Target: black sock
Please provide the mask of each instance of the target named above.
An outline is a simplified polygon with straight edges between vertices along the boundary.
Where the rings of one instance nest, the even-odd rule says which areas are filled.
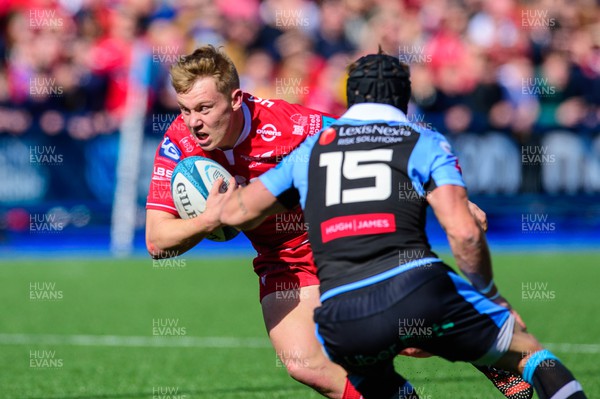
[[[528,382],[533,385],[537,394],[540,399],[586,399],[581,386],[569,370],[556,357],[546,350],[542,350],[531,355],[526,364],[523,374],[523,378]]]

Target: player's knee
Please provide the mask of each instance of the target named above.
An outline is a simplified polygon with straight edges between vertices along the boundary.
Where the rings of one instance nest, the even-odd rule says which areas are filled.
[[[307,385],[313,386],[317,385],[318,381],[318,369],[313,365],[306,359],[300,358],[293,359],[288,359],[286,362],[286,368],[289,375],[294,379]]]
[[[511,344],[512,349],[517,349],[515,350],[522,352],[525,356],[527,353],[531,353],[539,351],[543,349],[542,345],[539,342],[536,337],[529,333],[522,331],[514,334]]]
[[[539,343],[535,337],[528,334],[527,340],[527,344],[526,349],[521,352],[519,360],[518,365],[519,370],[523,370],[527,362],[531,356],[539,352],[544,350],[543,346]]]
[[[530,351],[536,351],[536,352],[544,349],[540,342],[532,335],[528,333],[527,334],[528,346]]]
[[[297,381],[319,390],[324,387],[325,383],[323,370],[327,367],[326,361],[318,359],[295,356],[286,359],[282,359],[282,361],[285,365],[287,371],[290,376]]]
[[[535,336],[523,331],[515,331],[511,343],[509,350],[496,365],[504,369],[519,373],[523,370],[528,358],[533,354],[544,349]]]

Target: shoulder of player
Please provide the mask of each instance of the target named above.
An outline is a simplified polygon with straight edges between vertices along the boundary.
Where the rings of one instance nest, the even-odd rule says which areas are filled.
[[[445,137],[441,132],[417,125],[413,124],[413,130],[417,131],[423,139],[428,140],[435,141],[437,142],[441,140],[446,141]]]
[[[440,132],[435,130],[429,129],[425,127],[413,124],[413,129],[419,133],[419,137],[418,141],[433,154],[441,154],[439,153],[453,154],[452,148],[446,137]]]
[[[243,94],[243,101],[248,105],[258,105],[262,108],[269,109],[277,105],[277,106],[294,105],[282,99],[270,98],[264,98],[252,95],[251,93],[245,92]]]
[[[251,117],[251,134],[256,141],[270,147],[294,148],[307,138],[314,135],[321,130],[326,123],[327,114],[296,104],[291,104],[283,100],[271,99],[263,99],[249,95],[245,95],[245,104],[249,109]],[[252,133],[256,131],[256,136]]]
[[[322,117],[333,116],[323,112],[297,104],[290,103],[282,99],[267,99],[254,96],[248,93],[244,93],[244,103],[249,107],[253,117],[260,113],[268,113],[277,116],[284,114],[288,116],[292,116],[296,114],[321,116]]]

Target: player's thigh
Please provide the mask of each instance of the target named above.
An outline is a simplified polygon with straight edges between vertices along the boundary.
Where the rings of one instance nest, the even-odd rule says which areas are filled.
[[[272,343],[279,357],[298,358],[324,357],[321,346],[316,337],[316,329],[313,317],[314,309],[320,305],[320,294],[318,285],[311,285],[291,290],[274,292],[264,297],[261,303],[265,325]]]
[[[398,316],[402,314],[402,310],[395,306],[388,307],[373,313],[369,312],[373,298],[368,295],[361,295],[361,289],[351,293],[326,300],[324,304],[316,310],[315,319],[318,324],[318,332],[331,359],[352,374],[362,376],[378,374],[380,370],[386,369],[392,364],[394,359],[403,348],[398,332]],[[367,304],[362,308],[360,304]]]
[[[478,292],[465,280],[452,271],[446,271],[417,289],[404,300],[404,306],[411,315],[409,319],[403,319],[399,332],[403,337],[405,344],[419,348],[452,361],[465,361],[489,364],[496,361],[508,349],[513,331],[514,319],[508,310],[490,301]],[[440,274],[440,269],[431,271]]]

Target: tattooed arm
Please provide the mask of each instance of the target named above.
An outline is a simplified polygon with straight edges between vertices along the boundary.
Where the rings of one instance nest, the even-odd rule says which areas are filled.
[[[236,187],[235,184],[230,184],[227,193],[228,197],[221,211],[220,218],[221,223],[243,230],[250,230],[256,227],[262,223],[266,217],[287,210],[284,206],[278,202],[276,197],[271,194],[266,188],[261,181],[257,179],[245,187]]]

